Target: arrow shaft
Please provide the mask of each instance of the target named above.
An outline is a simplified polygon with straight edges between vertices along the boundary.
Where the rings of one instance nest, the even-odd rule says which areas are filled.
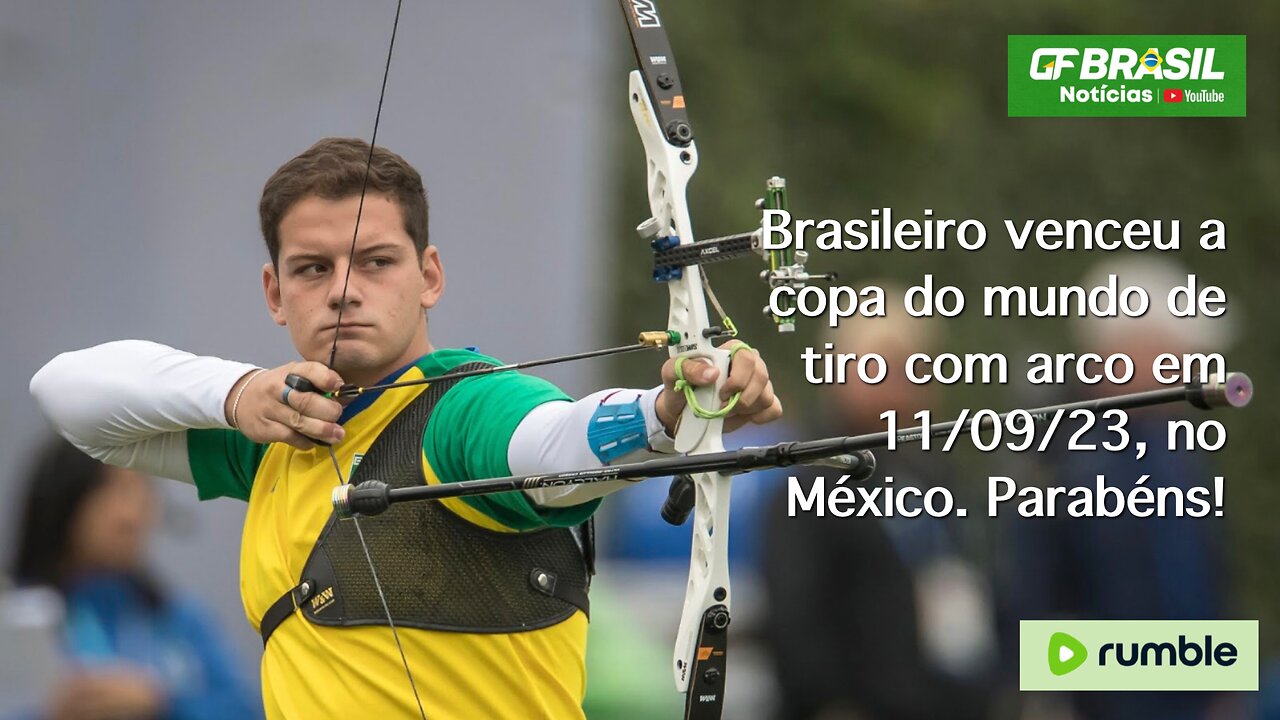
[[[454,372],[420,379],[362,387],[358,386],[345,386],[334,393],[332,397],[353,397],[368,392],[423,385],[431,383],[517,370],[560,363],[663,347],[650,342],[639,342],[631,345],[601,349],[554,357],[458,372]]]

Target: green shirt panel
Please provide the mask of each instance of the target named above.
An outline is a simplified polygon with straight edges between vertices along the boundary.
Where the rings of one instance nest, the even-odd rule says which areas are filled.
[[[513,372],[503,372],[461,380],[441,398],[429,419],[423,442],[424,453],[442,483],[512,475],[507,452],[515,429],[533,408],[546,402],[567,401],[572,399],[546,380]],[[582,523],[593,514],[600,504],[598,499],[571,508],[537,508],[522,491],[462,498],[465,502],[503,525],[518,530],[527,530],[545,526],[569,527]],[[418,364],[425,376],[439,374],[459,365],[472,362],[501,363],[492,358],[466,350],[443,350],[424,357]]]
[[[199,499],[204,500],[226,497],[248,501],[254,478],[267,446],[250,440],[238,431],[226,429],[192,429],[187,431],[188,457]]]

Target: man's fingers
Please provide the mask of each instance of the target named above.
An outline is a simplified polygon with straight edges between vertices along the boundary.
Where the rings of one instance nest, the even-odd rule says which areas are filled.
[[[739,399],[734,412],[740,414],[748,414],[755,409],[763,388],[754,382],[735,392],[739,392]]]
[[[282,441],[289,442],[292,433],[300,434],[313,441],[321,441],[329,443],[338,442],[344,437],[345,431],[341,426],[333,422],[309,416],[296,409],[282,405],[277,413],[273,413],[270,419],[284,428]],[[292,395],[289,402],[293,402]]]
[[[300,433],[293,431],[288,431],[279,441],[287,444],[300,450],[309,450],[316,447],[316,443],[311,439]]]
[[[286,391],[282,388],[279,398],[278,411],[268,412],[268,419],[277,423],[276,440],[304,450],[314,447],[318,441],[328,443],[339,442],[346,432],[337,422],[344,408],[335,399],[324,397],[323,392],[334,391],[342,386],[342,379],[335,371],[318,362],[297,362],[288,368],[291,373],[304,377],[317,387],[318,392]]]
[[[754,383],[758,388],[751,394],[756,395],[759,391],[769,380],[767,369],[756,350],[752,348],[746,348],[737,352],[732,358],[728,377],[721,392],[726,398],[736,392],[745,392]]]
[[[687,369],[686,374],[688,378],[693,373],[693,377],[690,377],[690,381],[699,386],[713,384],[718,378],[720,374],[718,369],[709,362],[705,361],[695,362],[691,372]]]
[[[233,406],[228,412],[229,418],[246,437],[259,443],[282,442],[304,450],[314,447],[316,443],[333,443],[341,441],[346,431],[338,424],[343,408],[338,401],[323,395],[341,388],[343,382],[340,376],[322,363],[308,361],[290,363],[255,375],[252,380],[240,386],[242,392],[230,401]],[[284,382],[290,374],[300,376],[315,386],[316,392],[296,390]]]
[[[773,397],[772,387],[767,380],[762,380],[755,378],[741,391],[738,406],[742,414],[748,414],[766,408],[772,403]]]
[[[293,390],[287,393],[282,392],[267,402],[261,418],[264,425],[254,439],[260,442],[283,442],[304,450],[314,447],[317,442],[332,443],[338,442],[345,436],[345,430],[335,422],[340,416],[342,409],[340,403],[316,393]]]
[[[778,398],[774,397],[771,403],[761,411],[751,417],[751,421],[755,424],[766,424],[782,417],[783,413],[783,408],[781,402]]]
[[[341,415],[343,409],[340,403],[319,393],[293,391],[286,394],[282,393],[281,399],[286,400],[286,405],[307,417],[315,418],[332,423],[337,421]]]
[[[289,367],[289,373],[298,375],[307,379],[322,392],[329,392],[338,390],[343,384],[341,377],[333,370],[322,363],[311,361],[296,362]]]
[[[744,413],[740,414],[736,411],[726,418],[724,426],[724,432],[732,432],[749,423],[763,425],[774,421],[782,417],[783,409],[780,401],[775,396],[771,403],[751,413]]]
[[[745,413],[767,405],[770,400],[761,401],[766,392],[772,396],[771,385],[766,368],[753,351],[740,351],[736,357],[734,364],[731,368],[729,380],[725,384],[725,388],[729,393],[740,392],[739,404]]]
[[[293,429],[286,424],[272,421],[264,432],[266,442],[275,442],[284,443],[300,450],[309,450],[317,446],[315,439],[318,439]]]
[[[739,350],[733,357],[729,375],[722,388],[722,397],[727,400],[734,392],[739,393],[739,402],[726,422],[726,430],[731,431],[747,423],[764,424],[780,418],[782,414],[781,403],[774,393],[766,365],[754,348]]]
[[[281,404],[282,411],[259,419],[259,425],[253,435],[254,440],[263,443],[273,443],[278,442],[285,443],[301,450],[309,450],[317,445],[312,439],[294,429],[291,425],[292,418],[290,414],[297,411],[284,410]]]
[[[684,379],[693,386],[702,386],[714,383],[719,376],[719,372],[709,361],[699,358],[686,358],[681,365],[681,369]],[[675,360],[673,359],[664,364],[663,370],[663,381],[666,386],[673,387],[677,379],[675,372]]]

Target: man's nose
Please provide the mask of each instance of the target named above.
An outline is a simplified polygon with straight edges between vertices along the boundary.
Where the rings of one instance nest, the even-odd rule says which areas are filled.
[[[361,300],[360,284],[354,272],[349,274],[347,260],[344,258],[335,265],[334,270],[328,290],[328,304],[331,309],[337,310],[344,305],[349,306],[354,304],[358,305]]]

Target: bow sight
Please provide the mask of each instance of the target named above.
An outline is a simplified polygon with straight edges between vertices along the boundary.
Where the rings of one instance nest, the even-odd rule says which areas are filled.
[[[792,292],[779,294],[776,300],[777,313],[766,305],[763,313],[772,317],[779,333],[794,332],[795,292],[806,287],[813,281],[835,281],[837,273],[809,273],[806,267],[808,253],[788,246],[781,249],[765,249],[763,239],[767,223],[765,213],[772,211],[788,212],[786,178],[775,176],[767,180],[765,196],[756,201],[755,207],[762,212],[761,227],[752,231],[683,244],[676,237],[660,235],[657,221],[651,218],[638,226],[637,231],[641,238],[649,242],[654,252],[653,280],[663,282],[680,279],[686,269],[737,258],[753,253],[758,254],[768,262],[769,268],[760,273],[760,277],[770,288],[772,297],[776,288],[789,288]],[[703,286],[725,325],[723,334],[736,335],[736,329],[711,290],[704,272]]]

